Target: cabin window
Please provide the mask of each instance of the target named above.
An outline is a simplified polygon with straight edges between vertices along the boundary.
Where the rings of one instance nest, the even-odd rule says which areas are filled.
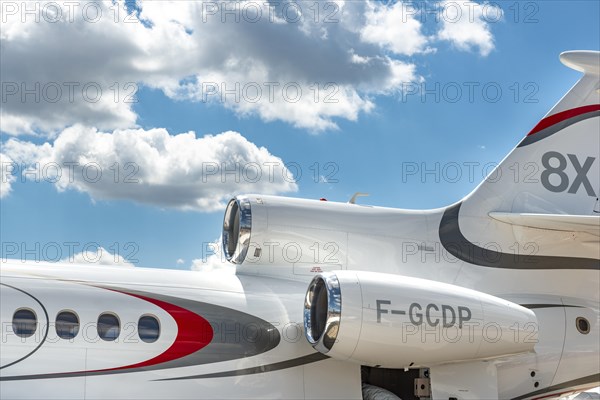
[[[56,332],[59,337],[63,339],[72,339],[76,337],[79,331],[79,320],[78,316],[74,313],[70,311],[61,311],[56,318]]]
[[[20,337],[25,338],[29,337],[33,335],[37,329],[37,319],[36,315],[32,310],[28,309],[19,309],[14,313],[12,323],[13,331],[16,335]]]
[[[588,320],[586,318],[582,317],[578,317],[576,320],[576,326],[578,330],[581,334],[588,334],[590,331],[590,324]]]
[[[147,343],[152,343],[158,340],[160,333],[160,328],[159,321],[154,317],[149,315],[145,315],[139,318],[138,325],[138,333],[141,340]]]
[[[98,334],[100,338],[106,341],[112,341],[116,340],[119,336],[120,332],[120,323],[118,318],[114,314],[108,313],[104,313],[99,316],[97,326]]]

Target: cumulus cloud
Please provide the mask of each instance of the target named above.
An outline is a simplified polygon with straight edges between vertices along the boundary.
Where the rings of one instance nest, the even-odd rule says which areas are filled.
[[[190,269],[194,271],[205,272],[221,272],[234,274],[236,269],[234,265],[230,263],[216,255],[211,255],[204,260],[200,259],[196,259],[192,260],[192,264]]]
[[[9,195],[12,190],[12,183],[16,180],[16,176],[13,173],[15,169],[11,167],[14,165],[12,159],[6,155],[0,152],[0,199],[1,199]]]
[[[367,95],[398,84],[398,63],[405,63],[401,80],[410,81],[416,78],[410,64],[389,57],[381,52],[382,45],[402,54],[411,54],[424,45],[419,23],[412,17],[389,35],[385,35],[372,24],[381,21],[391,25],[395,15],[395,6],[374,6],[372,2],[328,2],[324,5],[311,1],[267,3],[248,0],[234,3],[238,13],[226,13],[226,2],[179,1],[137,2],[135,9],[127,8],[124,2],[58,2],[12,3],[3,10],[3,28],[0,36],[3,52],[1,63],[3,74],[3,131],[12,134],[60,131],[64,127],[76,122],[104,129],[134,127],[138,118],[133,107],[139,87],[159,89],[171,98],[220,103],[242,115],[257,115],[267,121],[282,120],[297,126],[317,131],[336,127],[335,118],[353,119],[374,107]],[[366,26],[363,36],[353,25],[354,20]],[[355,54],[368,61],[356,64]],[[348,49],[348,43],[356,43],[355,49]],[[255,93],[258,86],[263,93]]]
[[[459,49],[477,48],[485,56],[494,48],[489,25],[482,16],[484,6],[473,2],[451,2],[461,8],[462,16],[454,22],[444,15],[438,35],[425,36],[419,14],[408,10],[407,2],[343,1],[316,2],[309,0],[271,2],[251,0],[228,2],[200,1],[136,1],[135,6],[125,0],[77,2],[41,1],[32,2],[4,2],[2,12],[3,28],[0,33],[2,80],[2,131],[9,134],[56,134],[66,126],[79,123],[105,130],[136,127],[138,116],[134,108],[140,88],[145,87],[161,91],[171,99],[194,101],[201,107],[206,103],[217,103],[243,116],[254,115],[266,121],[283,121],[311,131],[336,129],[338,119],[356,120],[361,113],[369,113],[374,107],[372,95],[386,95],[401,89],[401,83],[420,79],[412,63],[400,58],[432,51],[431,44],[437,39],[450,41]]]
[[[485,3],[481,4],[475,2],[467,1],[455,2],[457,1],[446,0],[440,4],[442,26],[437,35],[438,39],[451,42],[456,48],[465,51],[469,51],[477,49],[482,56],[487,56],[494,48],[494,42],[493,35],[490,28],[490,21],[498,21],[502,16],[502,11],[498,6]]]
[[[235,273],[235,266],[231,263],[228,262],[222,252],[222,239],[219,238],[207,247],[213,250],[213,254],[203,259],[196,259],[192,260],[191,270],[205,272],[211,272],[216,271],[228,273]]]
[[[364,42],[374,44],[387,49],[397,54],[410,56],[416,53],[423,52],[427,50],[426,46],[429,41],[422,31],[422,23],[413,16],[412,11],[405,2],[399,2],[389,5],[382,3],[366,2],[366,22],[360,32],[361,38]]]
[[[231,131],[197,138],[193,132],[170,135],[166,129],[135,129],[117,130],[111,133],[102,132],[94,128],[77,125],[63,130],[52,143],[37,144],[12,138],[4,145],[4,150],[24,173],[34,168],[41,179],[53,183],[59,191],[71,189],[87,193],[94,199],[127,199],[140,203],[172,208],[211,211],[224,207],[225,203],[232,195],[243,192],[280,193],[298,190],[293,176],[281,159],[272,155],[265,147],[258,147],[236,132]]]
[[[120,255],[111,253],[103,247],[98,247],[94,249],[88,249],[73,255],[61,261],[75,264],[92,265],[96,265],[115,266],[131,268],[136,267]]]

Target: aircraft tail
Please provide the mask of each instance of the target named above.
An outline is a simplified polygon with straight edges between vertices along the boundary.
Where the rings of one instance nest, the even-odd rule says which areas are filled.
[[[562,269],[569,268],[597,270],[600,265],[598,250],[600,235],[600,93],[600,51],[572,51],[561,54],[560,59],[566,65],[585,74],[483,182],[469,195],[460,202],[446,209],[440,225],[440,240],[456,256],[471,263],[504,268],[533,269]],[[521,257],[524,253],[532,256],[528,258]]]
[[[490,176],[463,203],[481,202],[486,212],[560,214],[588,216],[600,215],[600,206],[597,199],[600,194],[600,51],[569,51],[561,54],[560,59],[567,66],[584,73],[583,77],[573,87],[527,135]]]

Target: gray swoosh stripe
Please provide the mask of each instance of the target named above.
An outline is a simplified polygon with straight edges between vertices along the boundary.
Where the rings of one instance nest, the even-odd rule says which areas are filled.
[[[0,381],[31,380],[107,375],[178,368],[232,360],[254,356],[271,350],[278,346],[281,340],[279,332],[272,324],[252,315],[228,308],[187,299],[158,294],[112,287],[104,288],[126,293],[135,294],[173,304],[197,314],[207,320],[215,332],[212,341],[206,346],[196,352],[181,358],[149,366],[121,369],[40,374],[12,376],[0,376]]]
[[[281,338],[278,330],[271,324],[255,316],[229,308],[182,298],[126,289],[115,289],[123,292],[139,295],[163,301],[191,311],[207,320],[210,324],[214,332],[213,340],[205,347],[190,355],[154,366],[142,368],[146,370],[172,368],[177,368],[219,362],[254,356],[274,349],[280,342]]]
[[[186,380],[191,379],[199,379],[216,378],[229,377],[254,374],[263,373],[281,370],[316,362],[329,358],[329,356],[319,353],[315,353],[309,355],[276,363],[247,368],[243,369],[204,374],[181,377],[161,379],[156,381]]]
[[[37,302],[42,309],[45,315],[46,321],[46,330],[42,339],[38,346],[32,351],[26,355],[21,358],[6,365],[0,367],[0,369],[6,368],[10,366],[18,363],[24,360],[32,355],[39,350],[46,340],[48,335],[50,326],[48,313],[46,309],[42,303],[34,296],[28,293],[23,290],[13,286],[4,283],[0,283],[0,285],[8,287],[18,291],[30,297]]]
[[[546,138],[552,135],[569,126],[587,119],[596,117],[600,116],[600,111],[593,111],[588,113],[587,113],[576,116],[557,123],[534,134],[526,137],[521,141],[517,147],[523,147],[541,140]]]
[[[511,400],[520,400],[547,393],[559,391],[563,389],[568,389],[574,387],[581,386],[587,384],[600,383],[600,374],[594,374],[596,375],[591,375],[551,386],[547,388],[532,392],[514,398]]]
[[[541,270],[566,269],[600,270],[600,259],[572,257],[525,255],[498,252],[477,246],[465,238],[460,229],[459,222],[459,212],[462,202],[446,209],[440,222],[439,233],[441,243],[448,252],[459,259],[472,264],[486,267],[512,269],[537,269]]]

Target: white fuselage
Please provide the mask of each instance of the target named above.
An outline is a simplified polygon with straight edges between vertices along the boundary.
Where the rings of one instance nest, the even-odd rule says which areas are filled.
[[[80,266],[28,265],[15,261],[1,264],[1,289],[2,345],[0,398],[354,398],[361,398],[360,365],[320,357],[305,340],[302,325],[302,307],[307,284],[293,280],[229,274]],[[539,322],[539,339],[534,352],[496,360],[499,398],[514,398],[554,384],[598,373],[598,310],[596,301],[569,291],[570,285],[564,284],[565,292],[527,294],[524,290],[509,295],[509,286],[498,290],[517,303],[539,306],[533,309]],[[20,307],[32,310],[38,318],[36,333],[26,339],[12,333],[12,316]],[[68,340],[57,337],[54,318],[65,309],[79,316],[79,335]],[[98,316],[108,312],[119,318],[120,334],[114,342],[100,339],[97,329]],[[147,343],[139,339],[138,322],[142,315],[153,315],[160,323],[160,335],[155,343]],[[184,339],[182,329],[192,329],[192,337],[212,334],[212,339],[194,355],[186,354],[198,349],[174,345]],[[575,319],[583,315],[592,323],[590,335],[582,335],[576,330]],[[488,269],[462,269],[473,282],[485,282]],[[185,326],[181,320],[189,317],[182,308],[208,320],[208,327],[199,320]],[[515,271],[514,278],[522,285],[533,272]],[[582,273],[578,280],[594,278],[588,273]]]
[[[81,266],[59,267],[48,265],[25,266],[18,263],[2,263],[1,311],[3,332],[1,358],[1,398],[162,398],[293,398],[338,396],[349,398],[360,396],[360,380],[358,367],[330,360],[309,363],[300,359],[297,367],[276,364],[316,353],[306,341],[302,332],[302,302],[306,285],[288,281],[227,275],[145,269],[98,268]],[[39,322],[35,334],[27,338],[18,337],[12,331],[12,315],[18,308],[28,308],[36,314]],[[79,333],[73,340],[60,339],[56,333],[54,319],[62,310],[70,310],[78,315],[80,323]],[[193,337],[201,336],[201,329],[212,331],[212,342],[196,357],[184,357],[188,351],[184,343],[178,349],[174,344],[181,338],[183,328]],[[97,330],[97,317],[106,312],[116,315],[120,322],[120,335],[114,342],[100,339]],[[143,315],[153,315],[160,321],[160,337],[155,343],[145,343],[138,337],[138,320]],[[208,328],[199,321],[186,326],[180,319],[190,318],[177,309],[169,311],[167,303],[199,314],[211,322]],[[328,374],[344,385],[315,385],[312,379],[326,379]],[[217,378],[188,378],[220,372],[230,375]],[[272,372],[261,372],[262,367],[276,365]],[[207,304],[220,306],[218,310],[207,310]],[[277,330],[279,339],[272,337],[271,327]],[[144,294],[145,300],[125,293]],[[147,300],[151,298],[163,301],[157,305]],[[269,351],[265,346],[276,346]]]

